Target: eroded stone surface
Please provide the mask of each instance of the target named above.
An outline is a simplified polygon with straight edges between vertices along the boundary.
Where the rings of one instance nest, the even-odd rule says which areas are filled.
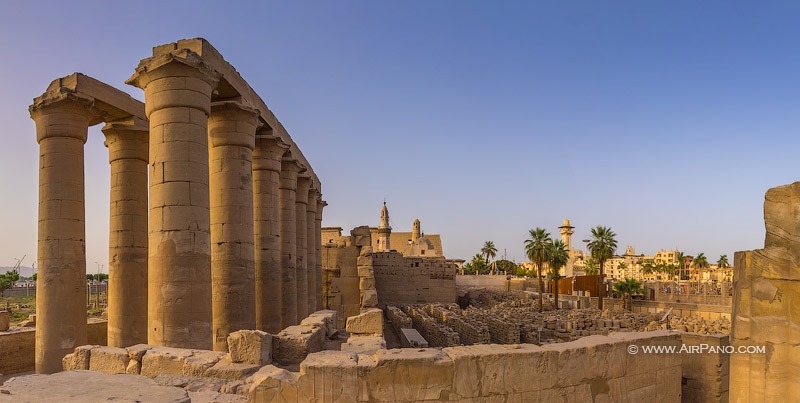
[[[359,315],[347,318],[346,331],[351,334],[370,335],[381,335],[383,332],[383,311],[379,309],[374,308],[368,309]]]
[[[231,333],[228,337],[228,347],[230,354],[230,360],[234,363],[243,363],[263,365],[271,363],[272,359],[272,336],[266,332],[255,330],[241,330]]]
[[[147,377],[128,375],[109,375],[91,371],[66,371],[50,375],[30,375],[13,378],[5,382],[0,388],[0,402],[56,402],[73,403],[98,402],[110,401],[139,402],[190,403],[189,394],[182,389],[158,385],[155,381]]]

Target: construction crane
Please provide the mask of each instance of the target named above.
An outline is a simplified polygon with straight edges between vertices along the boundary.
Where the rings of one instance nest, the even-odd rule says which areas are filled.
[[[26,254],[20,259],[16,259],[16,258],[14,259],[18,261],[17,262],[13,268],[12,271],[14,271],[18,276],[20,272],[19,273],[20,266],[22,262],[25,258],[27,256]]]

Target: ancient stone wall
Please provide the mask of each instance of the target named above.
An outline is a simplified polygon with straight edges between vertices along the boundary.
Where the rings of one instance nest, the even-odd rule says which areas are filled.
[[[441,349],[404,349],[380,350],[372,355],[359,355],[342,351],[327,351],[310,355],[301,365],[299,374],[266,365],[253,376],[254,382],[249,391],[251,401],[283,401],[294,402],[317,401],[447,401],[462,402],[485,401],[528,401],[533,402],[566,401],[654,401],[676,403],[681,401],[681,357],[676,354],[628,354],[628,345],[680,346],[680,338],[676,333],[660,332],[630,333],[589,337],[573,342],[539,346],[525,344],[512,346],[484,345],[453,347]]]
[[[15,328],[10,331],[4,332],[0,332],[0,374],[7,375],[24,372],[33,371],[35,364],[35,328]],[[101,345],[107,344],[107,320],[89,319],[87,327],[88,341],[90,344]]]
[[[441,258],[427,258],[405,257],[397,252],[375,252],[370,254],[372,261],[379,306],[384,307],[388,305],[406,305],[422,303],[456,303],[455,275],[455,266]]]
[[[438,304],[432,304],[428,306],[427,312],[440,323],[454,330],[459,336],[462,345],[485,344],[489,344],[491,339],[489,328],[487,325],[470,317],[463,316],[460,309],[457,305],[453,304],[446,306]]]
[[[724,352],[724,348],[730,346],[730,335],[709,335],[689,333],[680,333],[683,346],[700,346],[714,348],[713,353],[710,349],[703,353],[681,354],[683,383],[682,390],[682,402],[687,403],[723,402],[729,401],[729,370],[731,354]]]
[[[413,328],[413,324],[411,318],[402,311],[401,309],[394,306],[388,306],[384,309],[387,318],[391,324],[393,328],[398,335],[401,333],[400,329],[409,329]]]
[[[403,310],[412,320],[413,326],[428,342],[431,347],[443,347],[460,345],[460,339],[458,334],[450,328],[441,324],[428,314],[424,308],[416,306],[404,306]]]
[[[766,235],[763,249],[735,253],[734,270],[733,325],[731,333],[731,343],[735,348],[750,346],[766,346],[767,354],[735,354],[731,357],[730,376],[730,400],[736,402],[784,401],[800,395],[800,378],[797,373],[800,354],[800,308],[800,239],[800,181],[768,190],[764,201],[764,216]]]

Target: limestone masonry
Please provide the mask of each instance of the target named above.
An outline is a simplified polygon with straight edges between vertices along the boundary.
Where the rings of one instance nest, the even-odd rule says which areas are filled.
[[[145,90],[145,104],[108,85],[78,73],[55,80],[30,108],[40,147],[40,165],[36,373],[60,372],[62,358],[87,341],[84,279],[86,274],[83,148],[89,126],[102,123],[111,167],[111,191],[109,249],[109,346],[123,347],[141,343],[170,347],[228,350],[228,335],[243,328],[275,332],[296,324],[321,305],[321,279],[320,252],[322,201],[320,180],[283,126],[235,69],[204,39],[190,39],[155,47],[151,56],[143,59],[127,83]]]

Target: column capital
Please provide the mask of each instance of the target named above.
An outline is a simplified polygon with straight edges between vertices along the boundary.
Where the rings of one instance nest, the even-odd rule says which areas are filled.
[[[253,170],[268,170],[276,172],[281,172],[281,163],[284,155],[290,147],[286,144],[279,137],[265,134],[262,132],[256,132],[255,141],[255,147],[253,153]]]
[[[304,173],[299,175],[297,179],[296,198],[296,203],[308,204],[308,196],[310,187],[312,183],[309,175]]]
[[[86,143],[87,130],[89,126],[102,122],[105,113],[94,106],[94,99],[67,92],[62,91],[55,94],[47,93],[34,99],[34,103],[28,107],[31,118],[35,121],[37,132],[37,143],[48,137],[74,137]]]
[[[180,49],[175,51],[168,53],[150,57],[141,60],[134,73],[125,83],[139,88],[144,89],[153,81],[164,77],[175,76],[184,76],[196,78],[203,80],[215,87],[220,79],[221,74],[211,67],[203,58],[193,51],[186,49]]]
[[[255,135],[257,127],[259,114],[258,110],[245,105],[239,102],[231,101],[223,101],[219,102],[212,102],[210,114],[208,120],[208,127],[210,139],[210,146],[214,147],[221,146],[237,146],[246,147],[252,150],[255,146]]]
[[[213,90],[217,87],[221,74],[208,65],[202,58],[192,51],[186,49],[182,49],[170,53],[143,59],[132,76],[125,83],[141,88],[145,91],[145,112],[149,119],[152,113],[161,109],[177,107],[186,107],[200,110],[207,114],[210,113],[210,100]]]
[[[317,209],[317,200],[320,194],[319,190],[312,186],[309,190],[308,194],[307,205],[307,211],[312,213],[316,213]]]
[[[327,206],[328,204],[327,202],[321,199],[321,195],[320,193],[320,197],[317,202],[317,213],[320,214],[322,213],[323,208]]]
[[[136,118],[134,121],[126,122],[109,122],[105,124],[101,130],[105,136],[104,144],[109,150],[109,163],[121,159],[137,159],[148,163],[149,148],[148,146],[149,130],[147,122]]]

